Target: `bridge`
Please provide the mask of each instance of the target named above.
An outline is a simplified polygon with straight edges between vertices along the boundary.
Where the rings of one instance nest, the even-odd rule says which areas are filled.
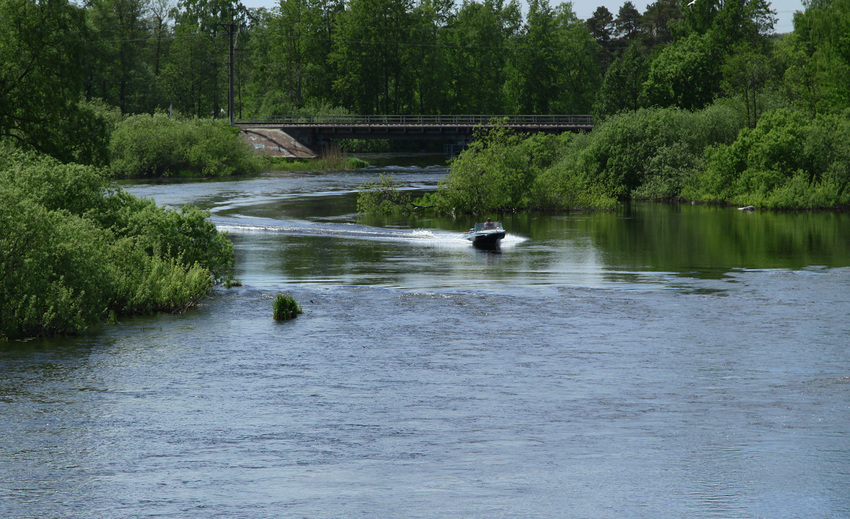
[[[474,130],[491,128],[497,123],[517,132],[530,133],[555,133],[589,131],[593,128],[592,116],[588,115],[277,115],[273,116],[257,116],[250,120],[233,123],[254,141],[254,147],[264,147],[267,152],[275,145],[262,142],[263,137],[274,141],[288,137],[305,150],[320,147],[326,142],[341,139],[382,139],[441,140],[461,145],[471,140]]]

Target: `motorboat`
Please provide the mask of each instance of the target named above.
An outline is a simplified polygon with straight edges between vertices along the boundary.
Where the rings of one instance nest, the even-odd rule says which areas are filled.
[[[505,236],[505,231],[500,222],[493,222],[488,220],[487,222],[478,223],[463,235],[465,239],[471,241],[473,246],[484,248],[490,248],[497,247],[499,243]]]

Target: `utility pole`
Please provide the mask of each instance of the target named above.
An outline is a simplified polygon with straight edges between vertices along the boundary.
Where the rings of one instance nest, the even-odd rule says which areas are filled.
[[[235,24],[231,21],[229,33],[229,91],[228,102],[229,122],[232,127],[235,123],[234,116],[234,28]]]
[[[227,29],[229,37],[229,75],[228,98],[228,109],[229,123],[232,127],[235,123],[234,104],[234,39],[238,25],[235,20],[236,16],[236,9],[232,6],[230,10],[231,15],[231,19],[230,23],[220,24]]]

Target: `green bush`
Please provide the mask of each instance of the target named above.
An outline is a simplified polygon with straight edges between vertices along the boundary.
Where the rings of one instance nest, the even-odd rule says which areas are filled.
[[[278,171],[293,171],[297,172],[310,171],[323,171],[327,170],[338,171],[350,171],[371,166],[367,161],[356,157],[347,157],[343,154],[338,158],[326,158],[294,159],[279,157],[266,157],[265,161],[269,168]]]
[[[449,174],[439,185],[435,193],[419,201],[420,205],[434,206],[438,211],[446,213],[462,213],[507,212],[540,207],[542,202],[535,189],[537,177],[557,160],[566,143],[573,139],[571,134],[556,135],[538,134],[530,136],[514,133],[497,123],[492,129],[477,132],[475,140],[457,157],[451,161]]]
[[[111,310],[120,315],[144,315],[156,312],[183,312],[204,296],[213,285],[213,278],[208,269],[197,263],[187,266],[178,258],[168,258],[156,255],[151,255],[135,244],[133,238],[124,238],[115,242],[111,249],[111,262],[108,266],[115,293],[113,305]]]
[[[354,157],[348,157],[348,163],[349,169],[358,169],[367,167],[370,165],[367,161],[360,158]]]
[[[527,136],[510,133],[504,126],[498,125],[488,131],[479,133],[476,139],[458,156],[451,161],[449,175],[439,184],[437,201],[439,209],[445,212],[463,212],[479,214],[485,212],[508,212],[529,207],[531,201],[529,197],[531,184],[537,171],[532,160],[522,152],[520,145]]]
[[[545,210],[606,209],[614,206],[618,199],[691,200],[775,208],[832,208],[850,205],[850,112],[812,117],[785,108],[764,113],[754,129],[747,128],[746,112],[741,101],[721,100],[700,111],[690,112],[676,108],[642,109],[609,117],[588,134],[551,136],[540,134],[527,138],[499,126],[483,134],[451,163],[451,170],[435,192],[417,201],[418,206],[432,206],[444,213],[508,212],[527,209]],[[378,211],[390,212],[408,202],[393,200],[391,185],[363,197],[363,207],[384,207]]]
[[[604,185],[588,183],[585,176],[572,169],[567,162],[560,162],[542,172],[536,179],[533,188],[533,194],[535,201],[533,208],[544,210],[559,210],[564,211],[579,210],[608,210],[616,206],[617,200]]]
[[[103,279],[101,267],[107,263],[108,234],[88,221],[65,211],[53,211],[20,196],[20,192],[5,185],[0,188],[0,263],[0,313],[3,317],[0,323],[0,338],[71,333],[84,329],[87,325],[105,316],[112,294]]]
[[[129,117],[119,124],[113,133],[110,141],[111,163],[110,170],[115,177],[156,177],[185,175],[210,177],[254,173],[262,167],[262,162],[239,137],[238,128],[230,127],[226,123],[207,119],[175,120],[162,113],[152,115],[142,114]]]
[[[411,210],[411,194],[399,190],[401,184],[392,175],[388,176],[381,174],[379,180],[365,183],[360,186],[357,204],[358,212],[362,214],[387,215]]]
[[[189,267],[197,263],[206,267],[216,282],[224,281],[231,273],[233,265],[233,245],[224,234],[217,232],[215,226],[209,219],[209,213],[193,206],[185,206],[179,210],[174,210],[158,207],[152,199],[141,199],[123,191],[119,191],[111,195],[106,202],[107,209],[98,216],[98,221],[118,238],[132,237],[136,245],[148,255],[166,258],[179,259],[182,265]]]
[[[800,112],[782,109],[765,114],[753,130],[745,129],[733,143],[707,149],[704,158],[705,168],[684,194],[690,198],[711,202],[724,202],[770,208],[823,208],[850,205],[850,118],[847,113],[818,116],[812,119]]]
[[[538,134],[527,139],[498,128],[484,135],[454,161],[450,173],[433,198],[440,209],[449,212],[512,211],[518,209],[568,210],[573,209],[606,209],[614,206],[617,198],[662,199],[677,198],[698,168],[704,149],[713,142],[732,142],[746,121],[736,106],[728,102],[713,105],[705,110],[695,113],[673,108],[640,110],[611,117],[599,125],[590,134],[553,136]]]
[[[278,321],[283,320],[291,320],[304,312],[292,296],[282,294],[278,294],[273,303],[273,318]]]
[[[562,168],[582,177],[588,185],[602,186],[610,195],[621,198],[652,199],[668,199],[680,196],[682,190],[698,167],[705,148],[714,142],[731,142],[746,122],[733,107],[722,104],[694,113],[676,108],[641,109],[608,118],[583,139],[578,140],[566,152]]]
[[[122,191],[107,191],[102,175],[92,167],[61,164],[55,160],[0,147],[0,313],[0,339],[59,334],[77,333],[111,315],[130,315],[164,311],[183,311],[204,296],[214,283],[229,275],[233,262],[232,244],[216,230],[203,211],[191,207],[178,211],[156,207],[152,201],[139,199]]]
[[[6,185],[15,187],[26,198],[50,210],[64,209],[80,217],[90,211],[98,211],[102,209],[107,181],[101,170],[88,166],[76,164],[63,164],[57,160],[47,156],[24,152],[13,148],[0,146],[0,177]]]

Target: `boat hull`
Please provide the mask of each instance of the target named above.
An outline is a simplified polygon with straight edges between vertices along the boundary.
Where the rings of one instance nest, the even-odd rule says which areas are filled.
[[[473,246],[483,248],[490,248],[498,246],[500,242],[505,236],[505,230],[488,230],[486,231],[480,231],[471,233],[468,239],[472,242]]]

